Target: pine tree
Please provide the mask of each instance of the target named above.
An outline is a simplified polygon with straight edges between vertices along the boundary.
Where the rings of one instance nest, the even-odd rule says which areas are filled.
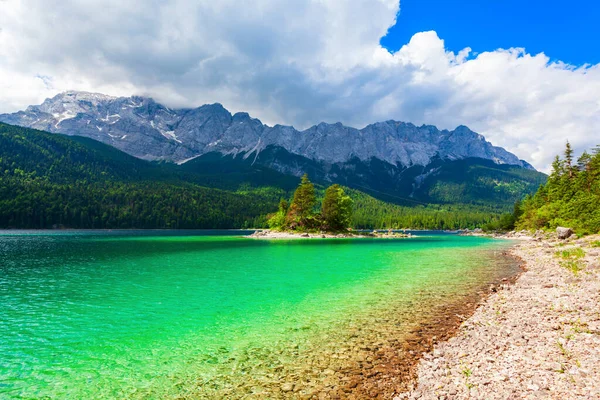
[[[588,192],[591,190],[592,181],[592,177],[590,173],[592,168],[591,164],[592,156],[585,151],[579,158],[577,164],[578,173],[577,180],[577,187],[584,189]]]
[[[560,159],[561,158],[557,155],[553,161],[552,164],[552,171],[550,177],[551,180],[556,180],[560,178],[564,172],[563,163]]]
[[[589,170],[589,164],[592,158],[590,154],[586,151],[584,151],[582,155],[579,158],[577,164],[579,171],[582,171]]]
[[[350,197],[345,195],[344,191],[340,185],[335,184],[326,189],[322,204],[322,217],[324,225],[324,229],[330,231],[339,231],[348,228],[352,220],[352,201]]]
[[[286,215],[288,211],[289,207],[289,202],[284,199],[280,199],[279,206],[279,212],[283,213],[283,215]]]
[[[288,211],[286,219],[286,225],[292,229],[309,229],[314,227],[315,223],[314,212],[314,208],[316,204],[315,188],[308,178],[308,174],[304,174],[301,179],[301,183],[294,193],[293,199]]]
[[[571,180],[573,177],[573,150],[569,142],[570,141],[567,141],[565,149],[565,163],[568,175]]]
[[[274,230],[280,230],[286,228],[286,216],[288,212],[289,206],[288,202],[284,199],[281,199],[279,203],[279,208],[277,213],[273,214],[268,217],[267,223],[270,228]]]

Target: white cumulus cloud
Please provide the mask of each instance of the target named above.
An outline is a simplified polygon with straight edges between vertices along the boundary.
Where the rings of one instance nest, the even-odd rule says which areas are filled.
[[[485,135],[493,143],[504,147],[541,169],[546,169],[555,153],[561,150],[566,140],[581,149],[599,144],[600,74],[599,65],[575,67],[550,60],[545,54],[532,55],[519,48],[490,51],[473,56],[468,48],[456,53],[450,52],[435,32],[420,32],[393,55],[379,45],[379,41],[395,23],[399,8],[398,0],[256,0],[251,3],[231,0],[71,0],[55,1],[33,0],[0,0],[0,112],[14,112],[65,90],[87,90],[116,95],[147,94],[168,105],[191,107],[219,101],[232,111],[246,111],[268,123],[292,124],[300,129],[322,121],[343,123],[359,127],[379,120],[394,119],[452,129],[462,123]]]

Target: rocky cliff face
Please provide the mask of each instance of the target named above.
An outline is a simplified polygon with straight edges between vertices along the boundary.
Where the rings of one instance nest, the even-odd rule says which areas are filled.
[[[162,159],[180,163],[204,154],[216,152],[225,155],[242,155],[246,158],[256,157],[268,147],[280,147],[290,153],[324,164],[342,164],[357,160],[367,163],[374,159],[402,168],[428,165],[435,159],[456,160],[470,158],[482,158],[498,164],[507,164],[532,169],[530,165],[502,148],[493,146],[481,135],[462,125],[453,131],[439,130],[433,126],[416,126],[409,123],[389,121],[372,124],[362,129],[350,128],[339,123],[333,124],[321,123],[301,132],[289,126],[278,125],[270,127],[244,113],[232,114],[219,104],[205,105],[198,108],[173,110],[145,97],[116,97],[84,92],[65,92],[21,112],[0,115],[1,122],[63,134],[85,136],[111,145],[139,158],[153,160]]]

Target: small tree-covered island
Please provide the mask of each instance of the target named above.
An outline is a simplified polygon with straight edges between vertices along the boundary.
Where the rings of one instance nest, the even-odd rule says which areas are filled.
[[[395,233],[390,230],[384,233],[375,231],[368,233],[359,233],[352,230],[353,210],[353,201],[339,184],[334,184],[326,188],[322,197],[320,210],[316,210],[318,203],[315,186],[309,179],[308,175],[304,174],[298,187],[295,191],[291,203],[284,199],[280,199],[278,212],[268,215],[267,223],[270,229],[266,231],[258,231],[251,237],[260,238],[290,238],[295,234],[302,238],[360,237],[408,237],[412,236],[402,233]]]
[[[317,201],[314,184],[309,180],[308,175],[304,174],[298,187],[295,191],[291,203],[283,199],[279,202],[279,211],[269,217],[268,224],[271,229],[283,231],[310,231],[319,230],[329,232],[339,232],[349,229],[352,219],[352,200],[345,193],[341,186],[337,184],[328,187],[322,199],[321,212],[316,212]]]

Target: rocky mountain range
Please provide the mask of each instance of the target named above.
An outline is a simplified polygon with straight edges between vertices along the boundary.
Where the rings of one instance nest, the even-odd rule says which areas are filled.
[[[509,205],[527,193],[532,193],[546,177],[511,153],[486,141],[484,137],[462,125],[451,132],[427,125],[418,127],[413,124],[395,121],[380,122],[358,129],[336,124],[321,123],[302,131],[283,125],[268,126],[244,113],[232,114],[219,104],[206,105],[193,109],[172,109],[144,97],[116,97],[84,92],[65,92],[18,113],[0,115],[0,122],[50,132],[91,139],[107,144],[138,158],[149,161],[166,161],[179,164],[178,168],[196,177],[203,176],[203,185],[231,190],[247,186],[289,187],[289,178],[308,173],[312,180],[323,185],[338,183],[389,202],[408,205],[438,203],[461,203]]]
[[[93,93],[69,91],[46,100],[40,105],[29,106],[26,110],[11,114],[0,114],[0,122],[57,133],[88,137],[113,146],[136,157],[148,160],[165,160],[182,163],[209,153],[238,156],[254,161],[266,150],[282,149],[287,153],[327,166],[351,163],[369,163],[376,161],[400,169],[429,165],[435,160],[460,160],[468,158],[485,159],[499,165],[510,165],[533,169],[529,164],[502,148],[494,146],[481,135],[462,125],[452,131],[441,130],[429,125],[418,126],[393,120],[371,124],[359,130],[339,123],[331,124],[321,123],[302,131],[283,125],[268,126],[244,113],[232,114],[219,104],[204,105],[193,109],[171,109],[145,97],[114,97]],[[287,173],[300,174],[277,160],[271,160],[270,166]]]

